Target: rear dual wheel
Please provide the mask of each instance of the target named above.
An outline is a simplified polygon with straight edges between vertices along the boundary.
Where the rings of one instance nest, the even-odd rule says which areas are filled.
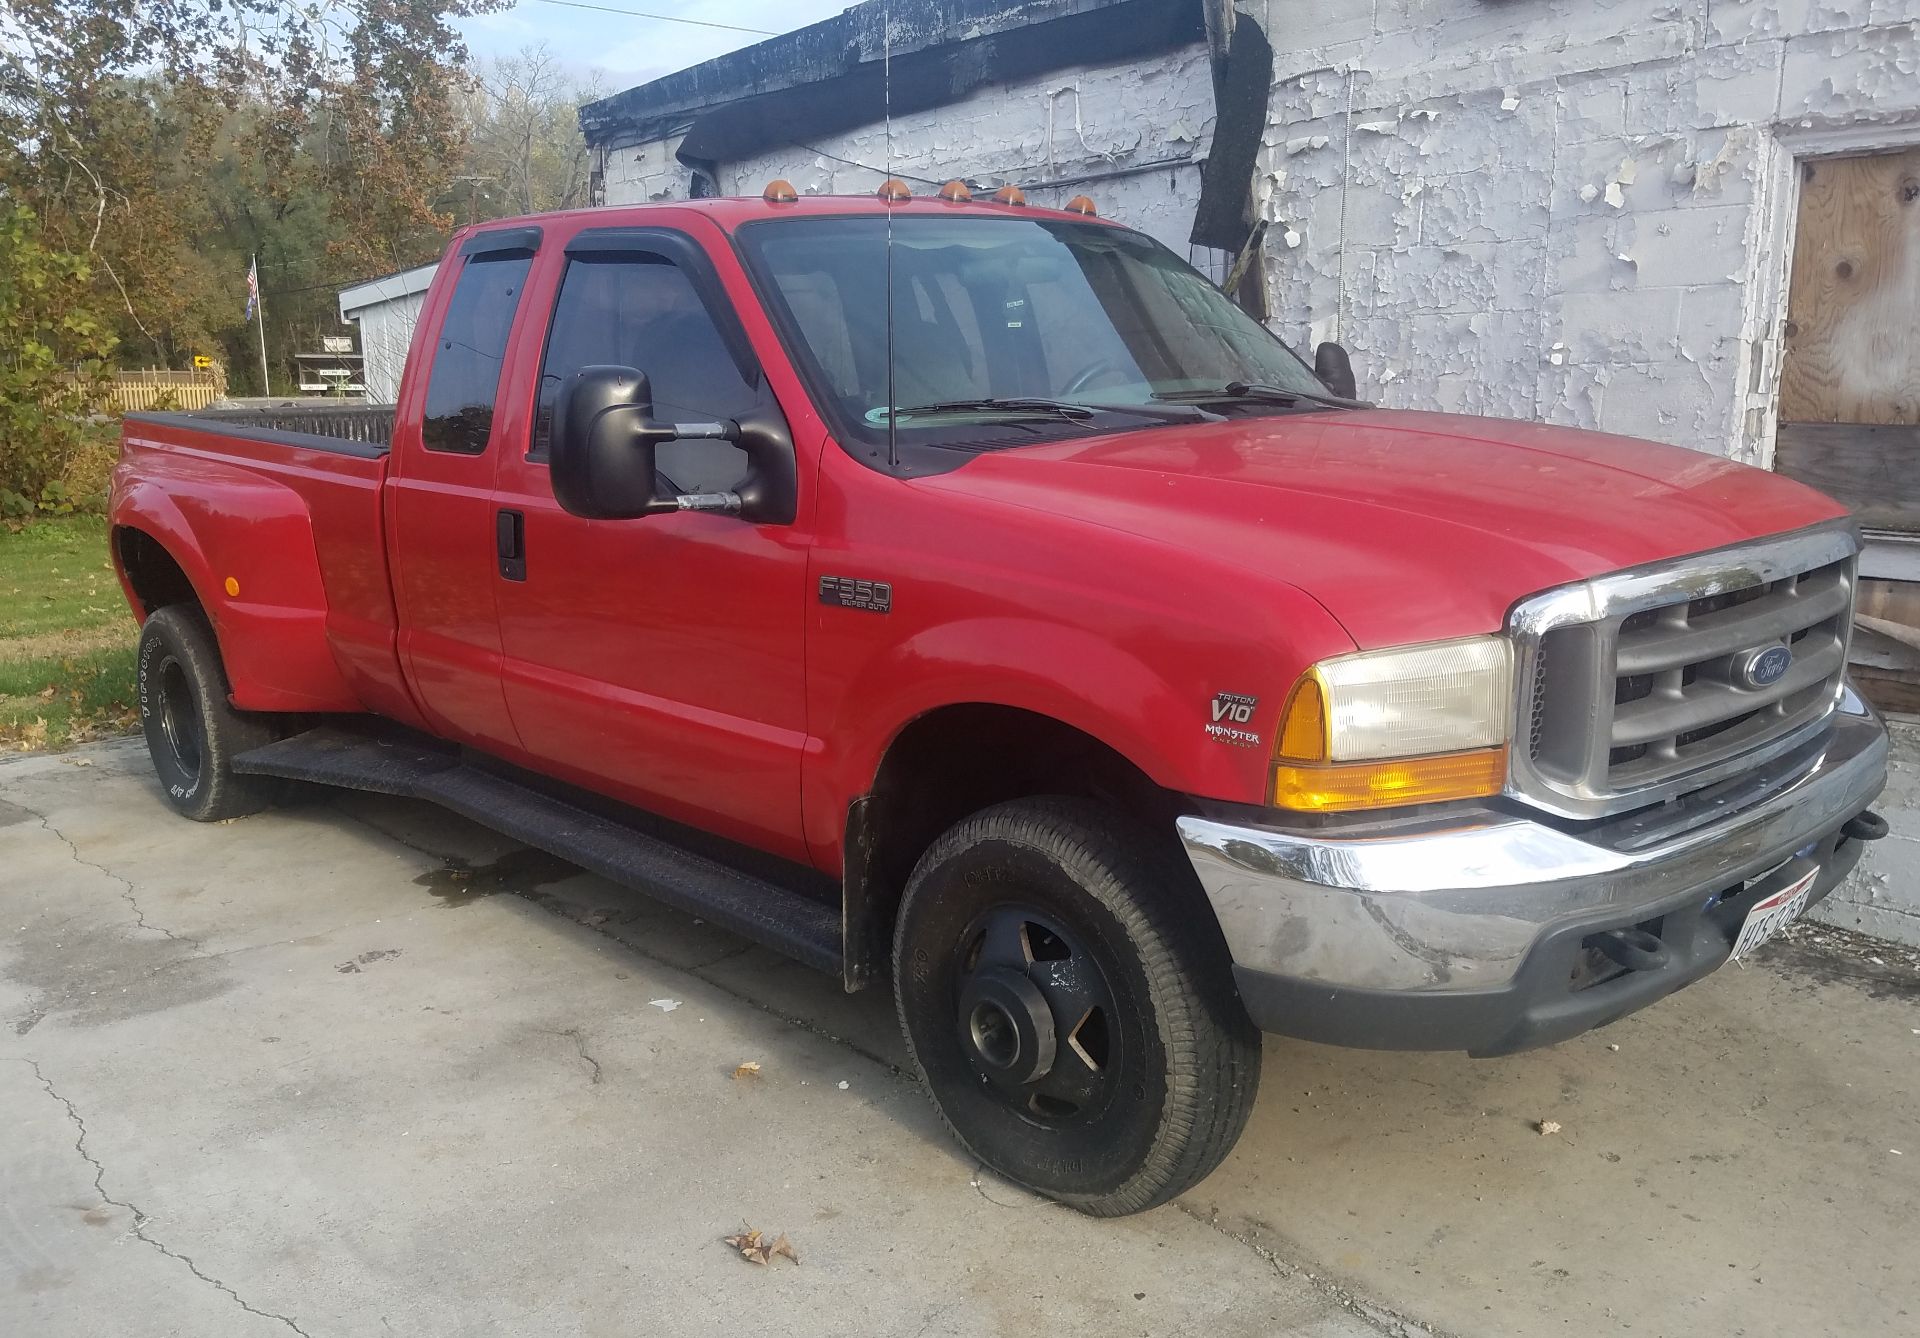
[[[230,689],[211,626],[200,609],[191,605],[169,605],[153,612],[145,621],[138,645],[136,683],[139,711],[154,770],[169,804],[182,815],[198,821],[218,821],[267,808],[275,797],[274,781],[233,772],[231,762],[237,754],[273,741],[278,736],[270,718],[237,711],[229,702]]]
[[[908,1045],[941,1115],[959,1141],[981,1161],[1007,1178],[1094,1215],[1121,1215],[1163,1204],[1206,1177],[1230,1151],[1246,1122],[1258,1085],[1261,1041],[1234,992],[1224,941],[1190,874],[1163,851],[1126,830],[1120,815],[1079,799],[1035,799],[999,805],[960,822],[927,850],[905,891],[896,929],[894,966],[898,1006]]]

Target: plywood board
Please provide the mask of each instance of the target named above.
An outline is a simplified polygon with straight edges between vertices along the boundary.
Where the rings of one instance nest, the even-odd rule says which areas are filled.
[[[1782,422],[1920,424],[1920,147],[1896,153],[1812,160],[1803,163],[1779,408]]]
[[[1849,507],[1867,530],[1920,532],[1920,426],[1804,423],[1781,423],[1776,436],[1775,467],[1778,472],[1820,490]]]

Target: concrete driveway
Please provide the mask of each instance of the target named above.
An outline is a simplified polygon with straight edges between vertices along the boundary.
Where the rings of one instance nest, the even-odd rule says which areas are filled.
[[[1269,1039],[1264,1090],[1246,1138],[1224,1168],[1180,1203],[1134,1219],[1095,1223],[1003,1184],[959,1156],[909,1079],[886,998],[846,996],[824,978],[430,809],[353,795],[207,828],[164,811],[137,742],[0,761],[0,1334],[887,1334],[1528,1335],[1632,1329],[1636,1334],[1909,1334],[1919,1329],[1920,975],[1911,958],[1814,930],[1606,1032],[1509,1060],[1352,1053]],[[790,1236],[803,1262],[753,1266],[720,1242],[743,1225]]]

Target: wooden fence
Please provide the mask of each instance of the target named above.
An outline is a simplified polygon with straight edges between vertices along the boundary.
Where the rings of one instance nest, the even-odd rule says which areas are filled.
[[[169,409],[198,410],[207,408],[226,394],[224,371],[217,368],[184,371],[156,370],[121,371],[117,373],[108,398],[114,412],[144,412]]]

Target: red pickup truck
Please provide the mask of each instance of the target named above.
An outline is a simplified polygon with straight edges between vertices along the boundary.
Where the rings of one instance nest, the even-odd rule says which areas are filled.
[[[112,553],[141,632],[139,706],[166,799],[199,821],[255,811],[292,779],[429,799],[840,976],[849,990],[891,978],[909,1048],[944,1119],[972,1153],[1007,1176],[1096,1215],[1143,1210],[1196,1184],[1233,1147],[1256,1093],[1263,1030],[1339,1044],[1505,1054],[1609,1023],[1741,956],[1833,887],[1886,825],[1869,808],[1885,780],[1885,732],[1845,678],[1859,538],[1838,504],[1793,482],[1707,454],[1548,426],[1367,407],[1336,347],[1307,365],[1158,242],[1091,215],[959,198],[795,199],[770,196],[576,212],[485,225],[457,235],[428,293],[396,407],[129,415],[111,503]]]

